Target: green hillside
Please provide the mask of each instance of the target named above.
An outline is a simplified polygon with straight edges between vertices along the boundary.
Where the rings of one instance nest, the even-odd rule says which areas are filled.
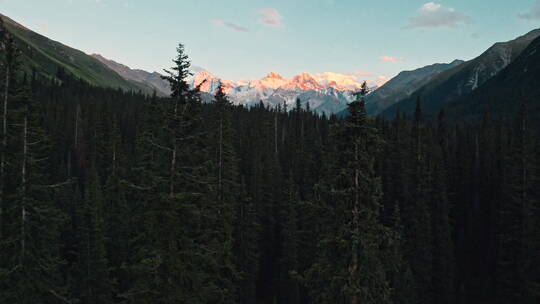
[[[96,86],[105,87],[120,88],[129,91],[137,91],[150,92],[153,90],[146,86],[129,82],[103,64],[98,60],[80,51],[67,46],[34,32],[11,19],[10,18],[0,14],[6,28],[13,36],[18,46],[22,53],[21,56],[24,71],[29,72],[35,70],[44,77],[55,78],[59,69],[62,68],[68,73],[89,83]]]

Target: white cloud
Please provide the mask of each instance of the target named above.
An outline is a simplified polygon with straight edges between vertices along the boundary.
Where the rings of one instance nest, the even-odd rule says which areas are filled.
[[[383,56],[379,58],[379,61],[389,62],[393,63],[406,61],[404,60],[406,59],[402,58],[394,57],[390,56]]]
[[[279,27],[283,27],[282,18],[283,18],[279,12],[276,9],[270,8],[259,9],[260,18],[259,16],[258,22],[262,24]]]
[[[540,20],[540,0],[538,0],[534,2],[529,12],[525,13],[522,13],[518,14],[518,18],[528,20]]]
[[[237,25],[233,23],[227,22],[220,20],[211,20],[210,22],[218,26],[225,27],[229,28],[238,32],[248,32],[249,30],[247,28]]]
[[[472,20],[469,16],[457,11],[453,8],[445,7],[440,4],[433,2],[428,2],[421,6],[414,17],[409,18],[408,24],[404,27],[405,29],[422,28],[434,28],[455,27],[461,24],[467,24],[472,22]]]

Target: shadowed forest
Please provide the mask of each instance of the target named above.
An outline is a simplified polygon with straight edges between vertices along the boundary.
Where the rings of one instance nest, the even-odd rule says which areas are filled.
[[[299,101],[294,109],[261,105],[248,108],[233,105],[221,88],[211,102],[202,102],[198,88],[191,88],[185,80],[190,72],[190,61],[181,44],[167,78],[173,94],[167,98],[92,86],[59,69],[54,80],[20,69],[19,51],[9,34],[3,33],[0,57],[1,114],[0,171],[0,303],[218,303],[267,304],[350,303],[354,304],[415,303],[540,303],[540,154],[537,121],[530,120],[525,102],[517,114],[506,116],[483,113],[476,123],[449,122],[443,109],[436,117],[423,114],[421,95],[411,116],[397,110],[393,119],[368,117],[365,108],[366,85],[356,95],[345,117],[317,115]]]

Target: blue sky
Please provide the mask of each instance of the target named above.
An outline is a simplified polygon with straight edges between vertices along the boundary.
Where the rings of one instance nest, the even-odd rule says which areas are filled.
[[[0,0],[0,12],[48,37],[89,53],[98,53],[134,68],[139,68],[151,71],[169,67],[178,42],[184,43],[194,65],[201,66],[226,79],[259,78],[271,71],[290,77],[301,72],[316,73],[326,72],[351,73],[370,79],[395,76],[399,71],[412,69],[437,62],[448,62],[454,59],[472,59],[497,41],[507,41],[540,26],[540,0],[441,0],[437,1],[397,0],[279,0],[272,1],[246,0],[212,1],[194,0]]]

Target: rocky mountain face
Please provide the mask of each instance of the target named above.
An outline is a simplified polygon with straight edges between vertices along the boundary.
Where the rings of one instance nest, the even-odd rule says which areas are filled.
[[[339,74],[331,73],[312,75],[304,72],[291,78],[286,78],[273,71],[260,79],[246,79],[234,82],[221,79],[206,70],[201,70],[187,81],[194,87],[202,83],[200,90],[213,95],[217,90],[220,84],[224,87],[227,94],[232,102],[239,105],[251,106],[260,102],[271,107],[283,106],[291,110],[296,104],[296,99],[300,100],[303,107],[307,107],[319,113],[333,114],[343,110],[352,99],[352,93],[360,88],[361,83],[352,81],[347,77],[347,81],[339,83],[335,80]]]
[[[417,96],[422,99],[423,109],[427,112],[434,113],[462,97],[476,90],[512,63],[533,40],[540,36],[540,29],[536,29],[522,36],[510,41],[495,44],[475,59],[465,62],[438,74],[434,77],[426,84],[402,100],[388,108],[382,113],[389,118],[395,113],[397,106],[402,111],[409,112],[413,112]]]
[[[366,97],[366,111],[371,115],[376,115],[383,111],[390,106],[404,99],[409,97],[417,90],[429,82],[440,73],[464,63],[464,61],[456,60],[450,63],[439,63],[427,66],[411,71],[403,71],[375,91]]]
[[[481,121],[483,116],[488,115],[496,118],[501,117],[509,119],[513,119],[522,106],[524,107],[530,122],[535,129],[539,126],[540,116],[540,68],[540,36],[530,43],[526,49],[522,51],[520,55],[505,68],[478,88],[469,94],[461,97],[447,107],[448,117],[454,121],[468,121],[473,123]]]

